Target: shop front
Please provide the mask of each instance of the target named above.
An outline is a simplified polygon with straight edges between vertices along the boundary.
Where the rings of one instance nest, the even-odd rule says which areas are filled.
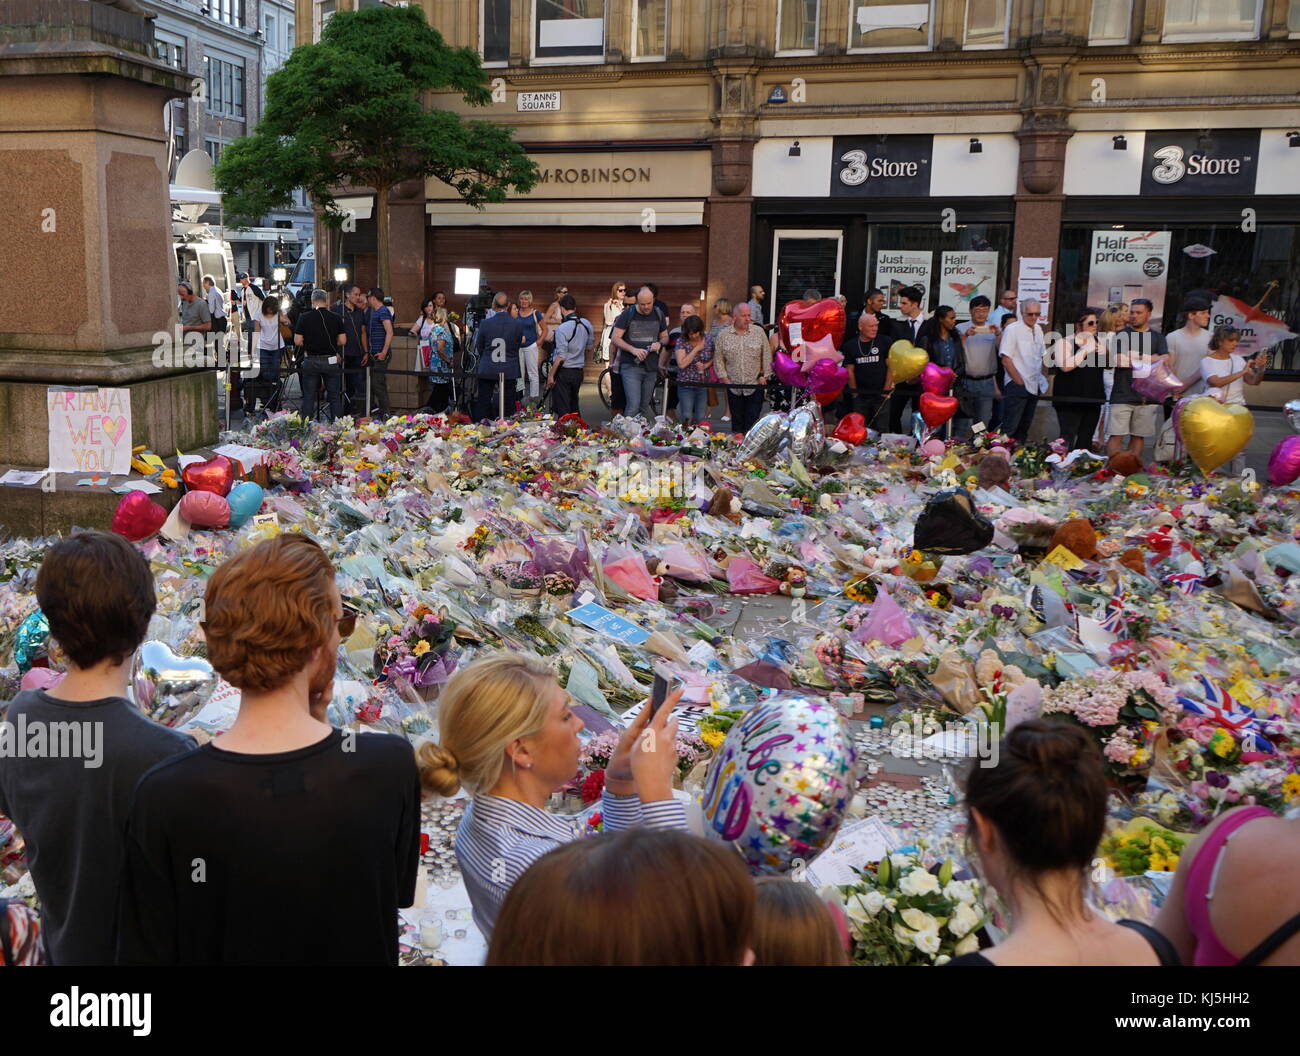
[[[866,289],[878,286],[887,296],[887,311],[897,312],[899,290],[916,284],[924,291],[926,313],[941,305],[953,307],[964,320],[970,298],[983,294],[993,300],[1014,276],[1011,255],[1018,145],[1014,135],[952,135],[886,134],[762,140],[754,155],[754,230],[750,273],[769,290],[769,304],[779,307],[813,288],[825,296],[844,293],[851,311],[861,308]]]
[[[427,188],[426,274],[429,291],[444,290],[458,307],[465,297],[453,296],[456,268],[477,268],[488,287],[515,296],[529,289],[544,310],[559,285],[567,288],[600,334],[603,324],[602,306],[616,282],[634,288],[649,281],[658,284],[660,299],[675,309],[685,301],[698,302],[707,286],[708,260],[707,204],[712,180],[711,150],[695,146],[681,149],[546,152],[530,147],[530,155],[540,168],[540,181],[531,193],[477,210],[460,202],[445,185],[431,180]]]
[[[1231,323],[1242,331],[1240,349],[1248,354],[1268,350],[1270,385],[1258,395],[1263,403],[1293,397],[1300,371],[1300,233],[1300,140],[1290,128],[1076,133],[1067,146],[1064,188],[1066,195],[1056,279],[1061,321],[1073,318],[1084,304],[1102,308],[1142,297],[1152,301],[1155,327],[1167,333],[1183,325],[1182,304],[1191,292],[1204,292],[1212,302],[1211,326]]]

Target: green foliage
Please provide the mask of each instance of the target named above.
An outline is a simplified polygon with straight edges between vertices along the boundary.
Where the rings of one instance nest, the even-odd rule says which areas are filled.
[[[427,25],[422,8],[414,5],[339,12],[327,22],[319,43],[297,47],[283,67],[268,78],[265,112],[253,133],[229,145],[215,171],[216,184],[225,196],[225,212],[233,224],[250,224],[272,209],[289,206],[294,188],[304,187],[332,224],[341,225],[347,215],[337,208],[332,190],[364,186],[383,192],[400,181],[438,177],[472,205],[503,201],[508,190],[527,191],[537,183],[536,167],[512,138],[512,129],[486,121],[468,120],[448,111],[425,108],[424,93],[451,88],[471,106],[485,106],[492,98],[476,51],[447,46],[439,32]]]

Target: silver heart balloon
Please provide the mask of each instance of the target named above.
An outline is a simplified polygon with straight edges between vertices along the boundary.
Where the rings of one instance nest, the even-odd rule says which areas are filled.
[[[132,693],[137,706],[152,719],[168,726],[177,726],[203,707],[216,689],[219,677],[207,661],[199,657],[179,657],[163,641],[145,641],[138,649],[133,662],[131,680]]]
[[[1287,402],[1284,406],[1284,413],[1293,430],[1300,434],[1300,399],[1294,399]]]
[[[782,439],[786,437],[789,425],[789,416],[783,412],[771,412],[760,418],[745,435],[737,451],[737,456],[740,461],[755,461],[766,462],[776,454],[781,445]]]
[[[825,444],[825,429],[820,407],[814,401],[802,405],[790,415],[790,453],[806,466],[820,454]]]

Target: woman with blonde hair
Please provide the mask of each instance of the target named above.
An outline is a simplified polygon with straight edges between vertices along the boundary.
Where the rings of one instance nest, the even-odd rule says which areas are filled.
[[[609,299],[602,305],[604,329],[603,328],[598,357],[600,361],[605,362],[611,360],[611,349],[610,344],[613,326],[624,310],[624,296],[627,291],[627,284],[623,282],[616,282],[612,285]],[[615,363],[618,357],[614,357]]]
[[[754,881],[756,899],[753,944],[756,966],[845,966],[849,964],[847,950],[849,938],[847,924],[838,908],[822,900],[808,883],[797,882],[786,876],[766,876]]]
[[[535,655],[500,651],[481,657],[451,677],[438,700],[439,743],[424,743],[417,752],[424,788],[448,797],[463,787],[473,796],[455,838],[455,849],[473,907],[474,921],[489,940],[505,896],[517,879],[542,855],[578,837],[573,820],[550,814],[544,808],[550,797],[578,772],[583,723],[550,668]],[[652,719],[648,705],[622,735],[607,768],[601,811],[606,832],[637,827],[685,829],[685,809],[672,795],[677,723],[668,719],[682,692],[671,693]]]

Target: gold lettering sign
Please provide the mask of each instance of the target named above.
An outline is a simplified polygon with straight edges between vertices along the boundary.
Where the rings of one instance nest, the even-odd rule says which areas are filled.
[[[570,167],[540,168],[539,183],[570,184],[588,183],[615,184],[622,183],[651,182],[651,167],[620,167],[578,168]]]

